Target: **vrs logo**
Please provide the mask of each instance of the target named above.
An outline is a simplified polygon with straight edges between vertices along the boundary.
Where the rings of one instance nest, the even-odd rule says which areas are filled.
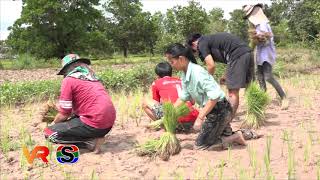
[[[24,147],[23,145],[23,152],[29,164],[32,164],[35,158],[38,158],[42,160],[43,162],[48,163],[48,161],[46,157],[49,155],[49,149],[45,146],[36,146],[30,153],[25,145]]]
[[[63,164],[64,163],[69,163],[71,164],[77,162],[79,158],[79,148],[75,145],[61,145],[57,148],[56,155],[57,161]]]

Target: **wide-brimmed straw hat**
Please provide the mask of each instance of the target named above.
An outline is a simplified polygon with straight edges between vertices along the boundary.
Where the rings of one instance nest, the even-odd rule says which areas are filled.
[[[259,24],[263,22],[269,22],[268,18],[267,18],[262,9],[263,7],[263,5],[259,3],[260,4],[251,5],[247,5],[243,6],[243,10],[245,14],[244,18],[249,20],[249,21],[255,25]]]
[[[70,65],[76,62],[82,62],[86,64],[90,65],[91,63],[90,59],[84,58],[80,58],[80,56],[76,54],[68,54],[70,55],[66,55],[62,60],[62,66],[61,70],[56,74],[59,75],[64,75],[65,72]]]

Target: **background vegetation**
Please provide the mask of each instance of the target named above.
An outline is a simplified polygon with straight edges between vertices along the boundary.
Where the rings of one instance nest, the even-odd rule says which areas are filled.
[[[100,57],[109,57],[116,54],[121,54],[126,57],[130,54],[161,54],[165,46],[172,42],[184,42],[185,37],[191,33],[198,32],[207,34],[216,32],[227,31],[237,35],[247,42],[247,23],[243,18],[243,13],[240,7],[232,12],[229,21],[223,18],[224,11],[219,8],[214,8],[208,12],[197,2],[191,0],[186,7],[177,6],[168,9],[166,13],[157,12],[153,14],[142,11],[142,3],[138,0],[110,0],[106,1],[92,0],[60,0],[56,1],[46,0],[24,0],[21,17],[15,21],[14,25],[9,28],[11,32],[7,40],[0,44],[0,52],[10,52],[14,54],[23,54],[27,53],[38,58],[50,59],[60,58],[66,54],[75,52],[83,56]],[[319,30],[320,24],[320,2],[316,0],[295,1],[291,0],[272,0],[271,6],[265,6],[265,11],[271,21],[278,46],[298,46],[319,48],[320,44]]]

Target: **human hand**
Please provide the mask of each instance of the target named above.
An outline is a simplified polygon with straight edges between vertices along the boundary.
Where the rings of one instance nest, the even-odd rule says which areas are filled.
[[[224,76],[220,78],[220,85],[225,85],[226,81],[226,77]]]
[[[203,124],[203,119],[202,119],[198,117],[195,122],[193,126],[193,129],[197,132],[201,130],[202,122]]]

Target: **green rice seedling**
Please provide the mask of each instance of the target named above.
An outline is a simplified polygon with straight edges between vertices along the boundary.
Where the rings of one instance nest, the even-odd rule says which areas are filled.
[[[195,175],[195,179],[205,179],[205,177],[203,175],[203,167],[201,164],[197,166]]]
[[[232,147],[229,143],[228,148],[228,162],[231,162],[231,151]]]
[[[239,180],[246,180],[250,179],[246,169],[245,169],[240,166],[239,173]]]
[[[287,130],[283,130],[282,133],[282,146],[281,157],[284,157],[283,151],[285,142],[287,142],[289,139],[289,135]]]
[[[4,156],[7,158],[7,155],[10,149],[10,145],[9,130],[7,127],[1,127],[1,133],[0,144],[1,150]]]
[[[175,134],[176,130],[176,127],[178,123],[178,118],[189,113],[189,108],[184,104],[176,108],[174,107],[172,103],[166,101],[163,105],[164,116],[163,119],[163,124],[166,131],[161,135],[160,139],[156,140],[150,140],[146,142],[146,143],[139,146],[138,147],[138,155],[147,155],[151,153],[151,155],[154,154],[158,155],[162,160],[168,160],[170,156],[170,155],[174,155],[180,152],[181,148],[180,143]]]
[[[288,179],[295,179],[295,165],[294,152],[294,148],[292,142],[292,135],[291,133],[288,137],[287,146],[288,144]]]
[[[174,173],[174,180],[184,180],[185,179],[183,175],[183,170],[181,169],[177,169],[179,170],[175,170]]]
[[[257,176],[256,175],[257,169],[257,158],[256,151],[252,146],[248,145],[247,148],[247,152],[249,153],[250,165],[252,167],[253,171],[253,177]]]
[[[307,135],[308,137],[306,138],[307,140],[306,144],[304,146],[304,162],[307,164],[309,161],[311,152],[312,142],[312,136],[309,132]]]
[[[265,165],[266,171],[266,176],[268,180],[270,180],[274,179],[274,177],[272,173],[271,167],[270,165],[271,159],[270,154],[271,156],[271,141],[272,137],[271,136],[267,136],[266,143],[266,148],[264,158]]]
[[[247,112],[246,113],[246,117],[243,123],[242,122],[242,127],[251,128],[258,128],[265,123],[265,111],[266,107],[268,104],[270,99],[267,93],[260,89],[257,83],[256,84],[255,82],[250,84],[248,88],[246,89],[245,98],[245,103]]]
[[[53,152],[53,144],[48,140],[46,140],[46,147],[48,147],[49,151],[49,152]],[[52,160],[52,154],[54,153],[49,153],[49,159]]]
[[[214,179],[215,174],[215,170],[209,163],[208,166],[208,178],[206,179]]]
[[[223,160],[220,161],[218,176],[218,179],[221,180],[223,179],[223,175],[224,171],[225,161]]]
[[[26,169],[26,166],[27,162],[24,155],[22,150],[20,151],[19,162],[19,167],[24,170]]]
[[[96,175],[95,170],[93,169],[90,176],[90,180],[97,180],[98,178]]]

